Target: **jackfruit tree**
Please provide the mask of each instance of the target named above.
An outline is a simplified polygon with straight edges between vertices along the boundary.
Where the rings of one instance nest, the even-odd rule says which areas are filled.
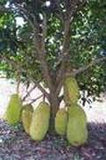
[[[50,123],[54,131],[55,125],[54,126],[56,114],[60,106],[61,101],[63,100],[70,104],[77,103],[79,97],[79,90],[83,91],[83,94],[86,90],[89,98],[90,95],[95,96],[99,96],[100,92],[106,91],[106,37],[106,9],[105,11],[106,1],[104,0],[36,0],[0,0],[0,66],[0,70],[9,78],[15,78],[18,83],[23,82],[27,87],[27,89],[30,84],[34,84],[34,86],[39,88],[44,96],[44,99],[48,100],[50,107],[51,115],[51,119]],[[65,80],[68,81],[67,76],[75,80],[71,87],[69,81],[64,90],[63,95],[59,95],[64,84]],[[87,101],[86,97],[83,97],[83,102]],[[78,88],[76,87],[78,82]]]

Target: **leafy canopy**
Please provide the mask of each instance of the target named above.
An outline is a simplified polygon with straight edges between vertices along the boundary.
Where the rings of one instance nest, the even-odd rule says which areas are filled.
[[[0,3],[1,6],[6,6],[9,12],[4,12],[0,11],[0,55],[1,60],[0,65],[0,70],[2,71],[10,78],[18,75],[22,81],[29,83],[32,81],[46,81],[42,73],[42,68],[40,60],[38,59],[37,48],[33,41],[35,33],[32,28],[32,23],[36,26],[36,20],[39,25],[38,27],[39,33],[38,37],[42,36],[43,24],[46,23],[47,27],[45,31],[44,44],[45,42],[45,50],[44,52],[50,73],[54,82],[56,81],[57,72],[60,68],[61,62],[61,51],[63,46],[64,38],[64,23],[60,17],[66,12],[66,8],[64,8],[68,6],[68,1],[58,0],[60,1],[50,0],[52,1],[34,0],[1,0]],[[105,11],[106,4],[106,0],[88,0],[86,5],[79,10],[72,18],[74,18],[70,26],[70,33],[69,38],[70,42],[70,46],[68,58],[68,66],[70,66],[71,70],[76,70],[85,65],[88,65],[93,59],[97,59],[106,56],[106,9]],[[94,65],[84,72],[76,76],[80,86],[81,90],[87,90],[89,95],[99,95],[100,92],[106,90],[106,62],[101,62],[100,64]],[[24,23],[22,25],[17,24],[17,18],[23,18]],[[46,22],[42,20],[46,17]]]

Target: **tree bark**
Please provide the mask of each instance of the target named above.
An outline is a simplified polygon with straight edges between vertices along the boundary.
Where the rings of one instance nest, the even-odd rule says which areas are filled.
[[[59,102],[58,98],[55,94],[55,92],[52,92],[50,95],[50,105],[51,109],[50,122],[49,130],[50,134],[55,134],[55,120],[56,114],[59,108]]]

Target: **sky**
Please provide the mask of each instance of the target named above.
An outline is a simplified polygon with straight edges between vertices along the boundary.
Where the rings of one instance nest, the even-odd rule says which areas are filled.
[[[25,23],[23,19],[24,18],[18,17],[16,19],[17,26],[23,26],[24,22]]]

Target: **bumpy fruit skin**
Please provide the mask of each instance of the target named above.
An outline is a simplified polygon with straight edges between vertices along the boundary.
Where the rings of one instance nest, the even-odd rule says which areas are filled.
[[[50,106],[45,102],[41,102],[33,113],[32,118],[31,124],[30,127],[30,135],[33,140],[39,141],[43,140],[43,139],[45,136],[47,132],[49,127],[50,113]]]
[[[23,107],[22,113],[21,117],[23,126],[26,133],[29,134],[29,131],[32,118],[33,109],[32,105],[26,105],[24,106]]]
[[[67,112],[65,108],[60,108],[62,109],[59,109],[56,115],[55,120],[55,129],[57,133],[58,134],[62,136],[66,134],[67,123],[68,117]]]
[[[9,104],[7,108],[6,115],[6,120],[10,125],[14,125],[18,123],[20,120],[22,105],[21,98],[17,95],[19,94],[13,94],[10,99]]]
[[[78,100],[80,96],[79,89],[76,79],[73,77],[67,77],[64,81],[64,99],[67,105],[74,103],[76,103]]]
[[[85,113],[81,107],[77,105],[74,105],[68,108],[70,109],[68,111],[69,115],[67,129],[67,139],[70,144],[74,146],[79,146],[87,142],[88,135],[87,124],[87,119]]]

